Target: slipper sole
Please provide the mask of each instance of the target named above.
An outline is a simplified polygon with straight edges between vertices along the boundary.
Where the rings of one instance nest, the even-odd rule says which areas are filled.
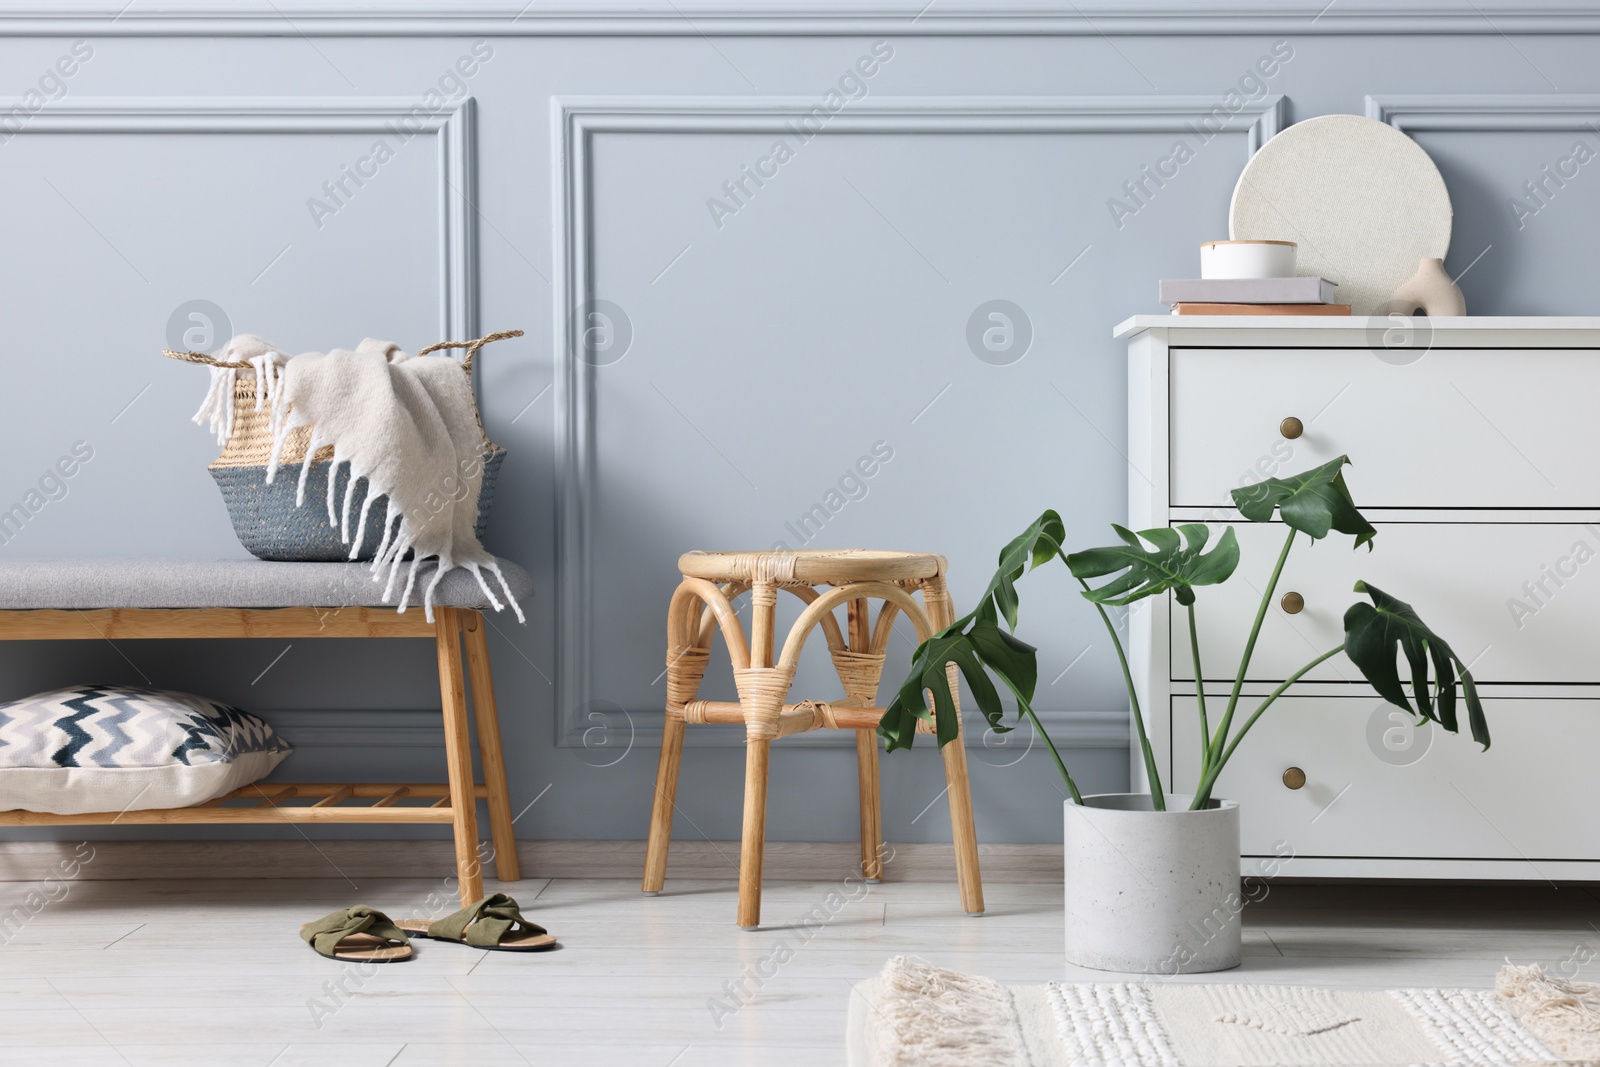
[[[477,946],[460,939],[438,937],[430,934],[427,930],[428,922],[416,920],[399,920],[395,924],[411,937],[458,944],[487,951],[500,951],[525,952],[545,950],[557,944],[558,939],[551,934],[527,935],[504,942],[494,946]]]
[[[415,952],[411,945],[394,945],[386,939],[367,934],[355,934],[346,937],[334,946],[333,954],[323,953],[308,945],[320,957],[345,962],[384,964],[405,962],[414,958]]]

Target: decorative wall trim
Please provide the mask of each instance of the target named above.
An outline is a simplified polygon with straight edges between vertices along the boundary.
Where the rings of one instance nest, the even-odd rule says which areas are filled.
[[[810,114],[818,102],[809,98],[651,97],[553,97],[551,103],[554,260],[553,266],[557,489],[557,743],[563,747],[593,747],[593,738],[603,737],[608,745],[659,745],[660,728],[639,725],[659,722],[659,711],[635,714],[596,709],[589,692],[592,585],[591,535],[595,478],[594,425],[595,369],[582,359],[572,313],[596,298],[591,264],[593,224],[591,142],[596,133],[791,133],[786,125]],[[1018,133],[1155,132],[1190,133],[1203,120],[1218,132],[1242,133],[1247,156],[1278,131],[1282,124],[1283,98],[1274,94],[1230,116],[1214,97],[1182,96],[868,98],[830,116],[822,135],[841,133]],[[712,735],[700,744],[742,745],[738,730],[699,730],[690,735]],[[849,745],[847,737],[795,737],[790,744]],[[1057,727],[1072,733],[1076,716],[1060,713],[1046,718],[1054,737]]]
[[[1561,34],[1600,32],[1600,5],[1593,0],[1281,0],[1013,0],[989,4],[981,0],[876,0],[854,5],[845,0],[783,0],[766,5],[753,0],[557,0],[530,4],[525,0],[390,0],[326,4],[311,0],[167,0],[159,6],[115,0],[10,0],[0,5],[0,34],[15,36],[214,36],[286,37],[329,36],[761,35],[906,36],[1001,35],[1106,36],[1114,35]]]
[[[1600,133],[1600,94],[1498,94],[1370,95],[1366,97],[1366,115],[1409,134],[1424,131],[1501,132],[1516,131],[1583,131]]]
[[[434,709],[372,709],[270,709],[256,711],[285,740],[296,748],[428,748],[435,752],[443,751],[444,739],[441,711]]]
[[[351,133],[390,134],[401,121],[417,135],[432,134],[437,139],[439,184],[437,204],[440,256],[439,339],[467,339],[477,335],[476,299],[475,190],[474,100],[469,97],[439,111],[430,111],[407,98],[307,97],[268,98],[68,97],[33,113],[13,137],[37,133]],[[0,33],[9,32],[6,15],[0,13]]]

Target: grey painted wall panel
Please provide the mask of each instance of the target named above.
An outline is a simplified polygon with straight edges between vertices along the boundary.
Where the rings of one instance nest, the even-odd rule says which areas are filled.
[[[895,454],[814,541],[925,548],[948,553],[958,602],[981,590],[998,546],[1044,506],[1057,506],[1080,544],[1126,515],[1124,357],[1109,328],[1130,313],[1156,310],[1154,279],[1193,272],[1197,242],[1225,234],[1227,197],[1248,149],[1243,131],[1211,140],[1118,226],[1106,203],[1182,135],[1148,129],[824,132],[717,228],[705,200],[770,146],[770,134],[707,128],[594,135],[591,245],[594,294],[625,309],[634,334],[627,356],[594,372],[592,632],[572,632],[557,603],[559,469],[556,310],[552,97],[819,99],[874,40],[847,36],[538,37],[516,30],[461,84],[477,103],[474,205],[478,322],[529,333],[483,354],[480,386],[489,433],[509,450],[488,543],[532,570],[540,586],[525,629],[496,618],[491,636],[517,808],[550,789],[517,825],[529,837],[642,837],[654,771],[664,610],[676,555],[687,548],[773,544],[879,439]],[[187,420],[205,387],[201,371],[159,359],[170,315],[189,299],[216,302],[234,325],[299,349],[352,343],[368,333],[420,347],[441,335],[440,139],[409,141],[319,227],[306,201],[387,134],[308,128],[197,133],[51,127],[72,104],[154,97],[213,103],[236,96],[424,100],[478,36],[125,36],[113,28],[39,113],[11,123],[0,150],[7,255],[0,267],[7,335],[0,390],[0,506],[19,500],[74,439],[91,441],[97,457],[0,552],[6,555],[240,555],[205,467],[215,446]],[[894,56],[869,82],[868,104],[895,98],[1194,97],[1221,102],[1279,38],[1295,53],[1255,95],[1283,94],[1286,120],[1365,109],[1369,94],[1600,94],[1593,35],[1257,35],[999,36],[973,32],[894,36]],[[4,696],[88,678],[193,689],[284,717],[287,729],[306,730],[320,708],[374,727],[369,745],[327,726],[284,771],[298,775],[439,775],[424,711],[437,700],[426,643],[299,643],[257,681],[282,645],[243,643],[0,646]],[[1508,198],[1581,139],[1600,150],[1594,130],[1517,128],[1417,131],[1442,167],[1458,211],[1450,266],[1458,272],[1489,247],[1462,281],[1474,313],[1593,313],[1596,301],[1584,262],[1600,212],[1600,180],[1588,165],[1519,228]],[[1118,710],[1121,686],[1108,644],[1058,574],[1028,579],[1023,632],[1043,647],[1046,708],[1064,738],[1070,713]],[[1059,835],[1054,776],[1038,746],[972,733],[980,840],[1050,841]],[[768,824],[774,838],[847,839],[855,833],[852,753],[803,743],[778,746]],[[679,835],[737,836],[737,730],[687,753]],[[947,835],[938,762],[930,748],[885,759],[886,832],[899,840]],[[967,317],[996,297],[1021,305],[1034,328],[1028,355],[1007,367],[984,364],[966,346]],[[74,37],[0,37],[0,102],[22,104]],[[561,639],[591,642],[586,706],[557,707]],[[1069,754],[1087,789],[1124,786],[1126,750],[1082,747]],[[725,413],[788,392],[767,414],[728,419]],[[831,693],[815,670],[811,696]]]

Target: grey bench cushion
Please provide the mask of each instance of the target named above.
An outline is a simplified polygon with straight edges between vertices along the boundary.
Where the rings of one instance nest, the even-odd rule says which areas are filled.
[[[78,560],[0,562],[0,610],[45,609],[153,608],[384,607],[382,582],[375,582],[368,564],[272,562],[257,560]],[[435,605],[484,610],[491,608],[472,573],[458,568],[444,576],[435,592]],[[530,575],[516,564],[501,559],[498,563],[517,601],[525,605],[534,591]],[[429,561],[420,566],[410,608],[421,611],[421,591],[436,565]],[[485,577],[498,596],[500,589],[491,574]],[[396,590],[396,602],[405,577],[403,569]]]

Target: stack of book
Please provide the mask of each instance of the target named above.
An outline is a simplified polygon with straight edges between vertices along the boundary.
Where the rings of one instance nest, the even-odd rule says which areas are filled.
[[[1351,305],[1331,303],[1337,284],[1319,277],[1286,277],[1282,278],[1208,279],[1160,280],[1160,301],[1171,306],[1174,315],[1350,315]]]

